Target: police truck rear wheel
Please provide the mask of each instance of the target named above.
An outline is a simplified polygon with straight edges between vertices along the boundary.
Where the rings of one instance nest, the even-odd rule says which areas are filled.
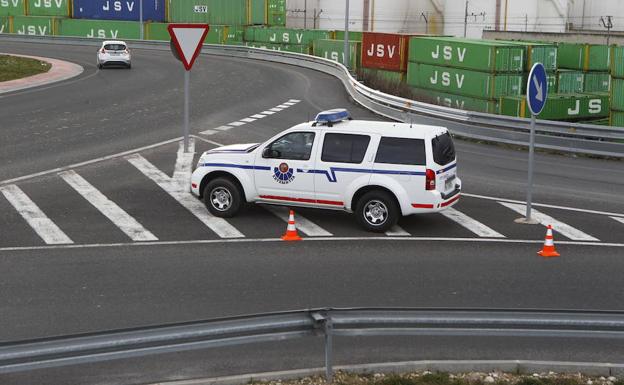
[[[217,217],[228,218],[235,216],[240,211],[242,204],[242,194],[239,187],[234,183],[228,179],[223,178],[219,178],[208,183],[204,190],[203,195],[204,201],[210,213]]]
[[[399,209],[395,200],[391,195],[384,191],[371,191],[360,198],[357,203],[355,213],[360,224],[369,231],[376,232],[386,232],[397,223],[400,213]]]

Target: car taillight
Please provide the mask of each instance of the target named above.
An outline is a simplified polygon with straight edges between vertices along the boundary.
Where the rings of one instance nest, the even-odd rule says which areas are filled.
[[[103,54],[107,52],[106,51],[103,47],[101,50],[102,55]]]
[[[426,178],[425,187],[427,191],[434,190],[436,189],[436,176],[434,171],[430,169],[426,169]]]

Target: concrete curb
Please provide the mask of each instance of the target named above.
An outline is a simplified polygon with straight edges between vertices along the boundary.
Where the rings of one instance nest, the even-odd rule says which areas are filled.
[[[17,91],[40,86],[58,82],[72,78],[81,74],[85,70],[82,66],[69,62],[56,59],[25,55],[21,55],[10,53],[0,53],[0,54],[34,59],[50,63],[52,68],[46,73],[31,76],[24,78],[12,80],[4,82],[0,82],[0,94]]]
[[[337,366],[333,368],[337,371],[362,374],[378,373],[395,374],[427,370],[434,371],[455,373],[474,372],[486,372],[500,371],[510,373],[525,374],[540,373],[552,371],[557,373],[568,374],[580,373],[591,376],[624,376],[624,364],[580,362],[545,361],[503,360],[459,360],[453,361],[431,360],[413,361]],[[286,371],[269,372],[220,377],[198,379],[156,383],[151,385],[242,385],[254,381],[290,380],[304,377],[325,375],[325,368],[311,368]]]

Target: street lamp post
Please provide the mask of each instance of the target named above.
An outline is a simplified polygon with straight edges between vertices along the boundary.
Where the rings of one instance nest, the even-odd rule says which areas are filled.
[[[344,65],[349,69],[350,56],[349,43],[349,0],[344,0],[346,1],[345,20],[345,27],[344,50]]]

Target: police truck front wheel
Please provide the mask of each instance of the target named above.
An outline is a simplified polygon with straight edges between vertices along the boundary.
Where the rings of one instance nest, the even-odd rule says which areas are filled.
[[[228,179],[222,178],[218,178],[208,183],[203,192],[203,199],[210,213],[217,217],[228,218],[235,216],[241,209],[243,202],[242,194],[239,187],[235,183]]]
[[[358,200],[355,213],[360,224],[369,231],[376,232],[386,232],[397,223],[400,215],[400,211],[394,198],[388,193],[384,191],[372,191],[365,194]]]

